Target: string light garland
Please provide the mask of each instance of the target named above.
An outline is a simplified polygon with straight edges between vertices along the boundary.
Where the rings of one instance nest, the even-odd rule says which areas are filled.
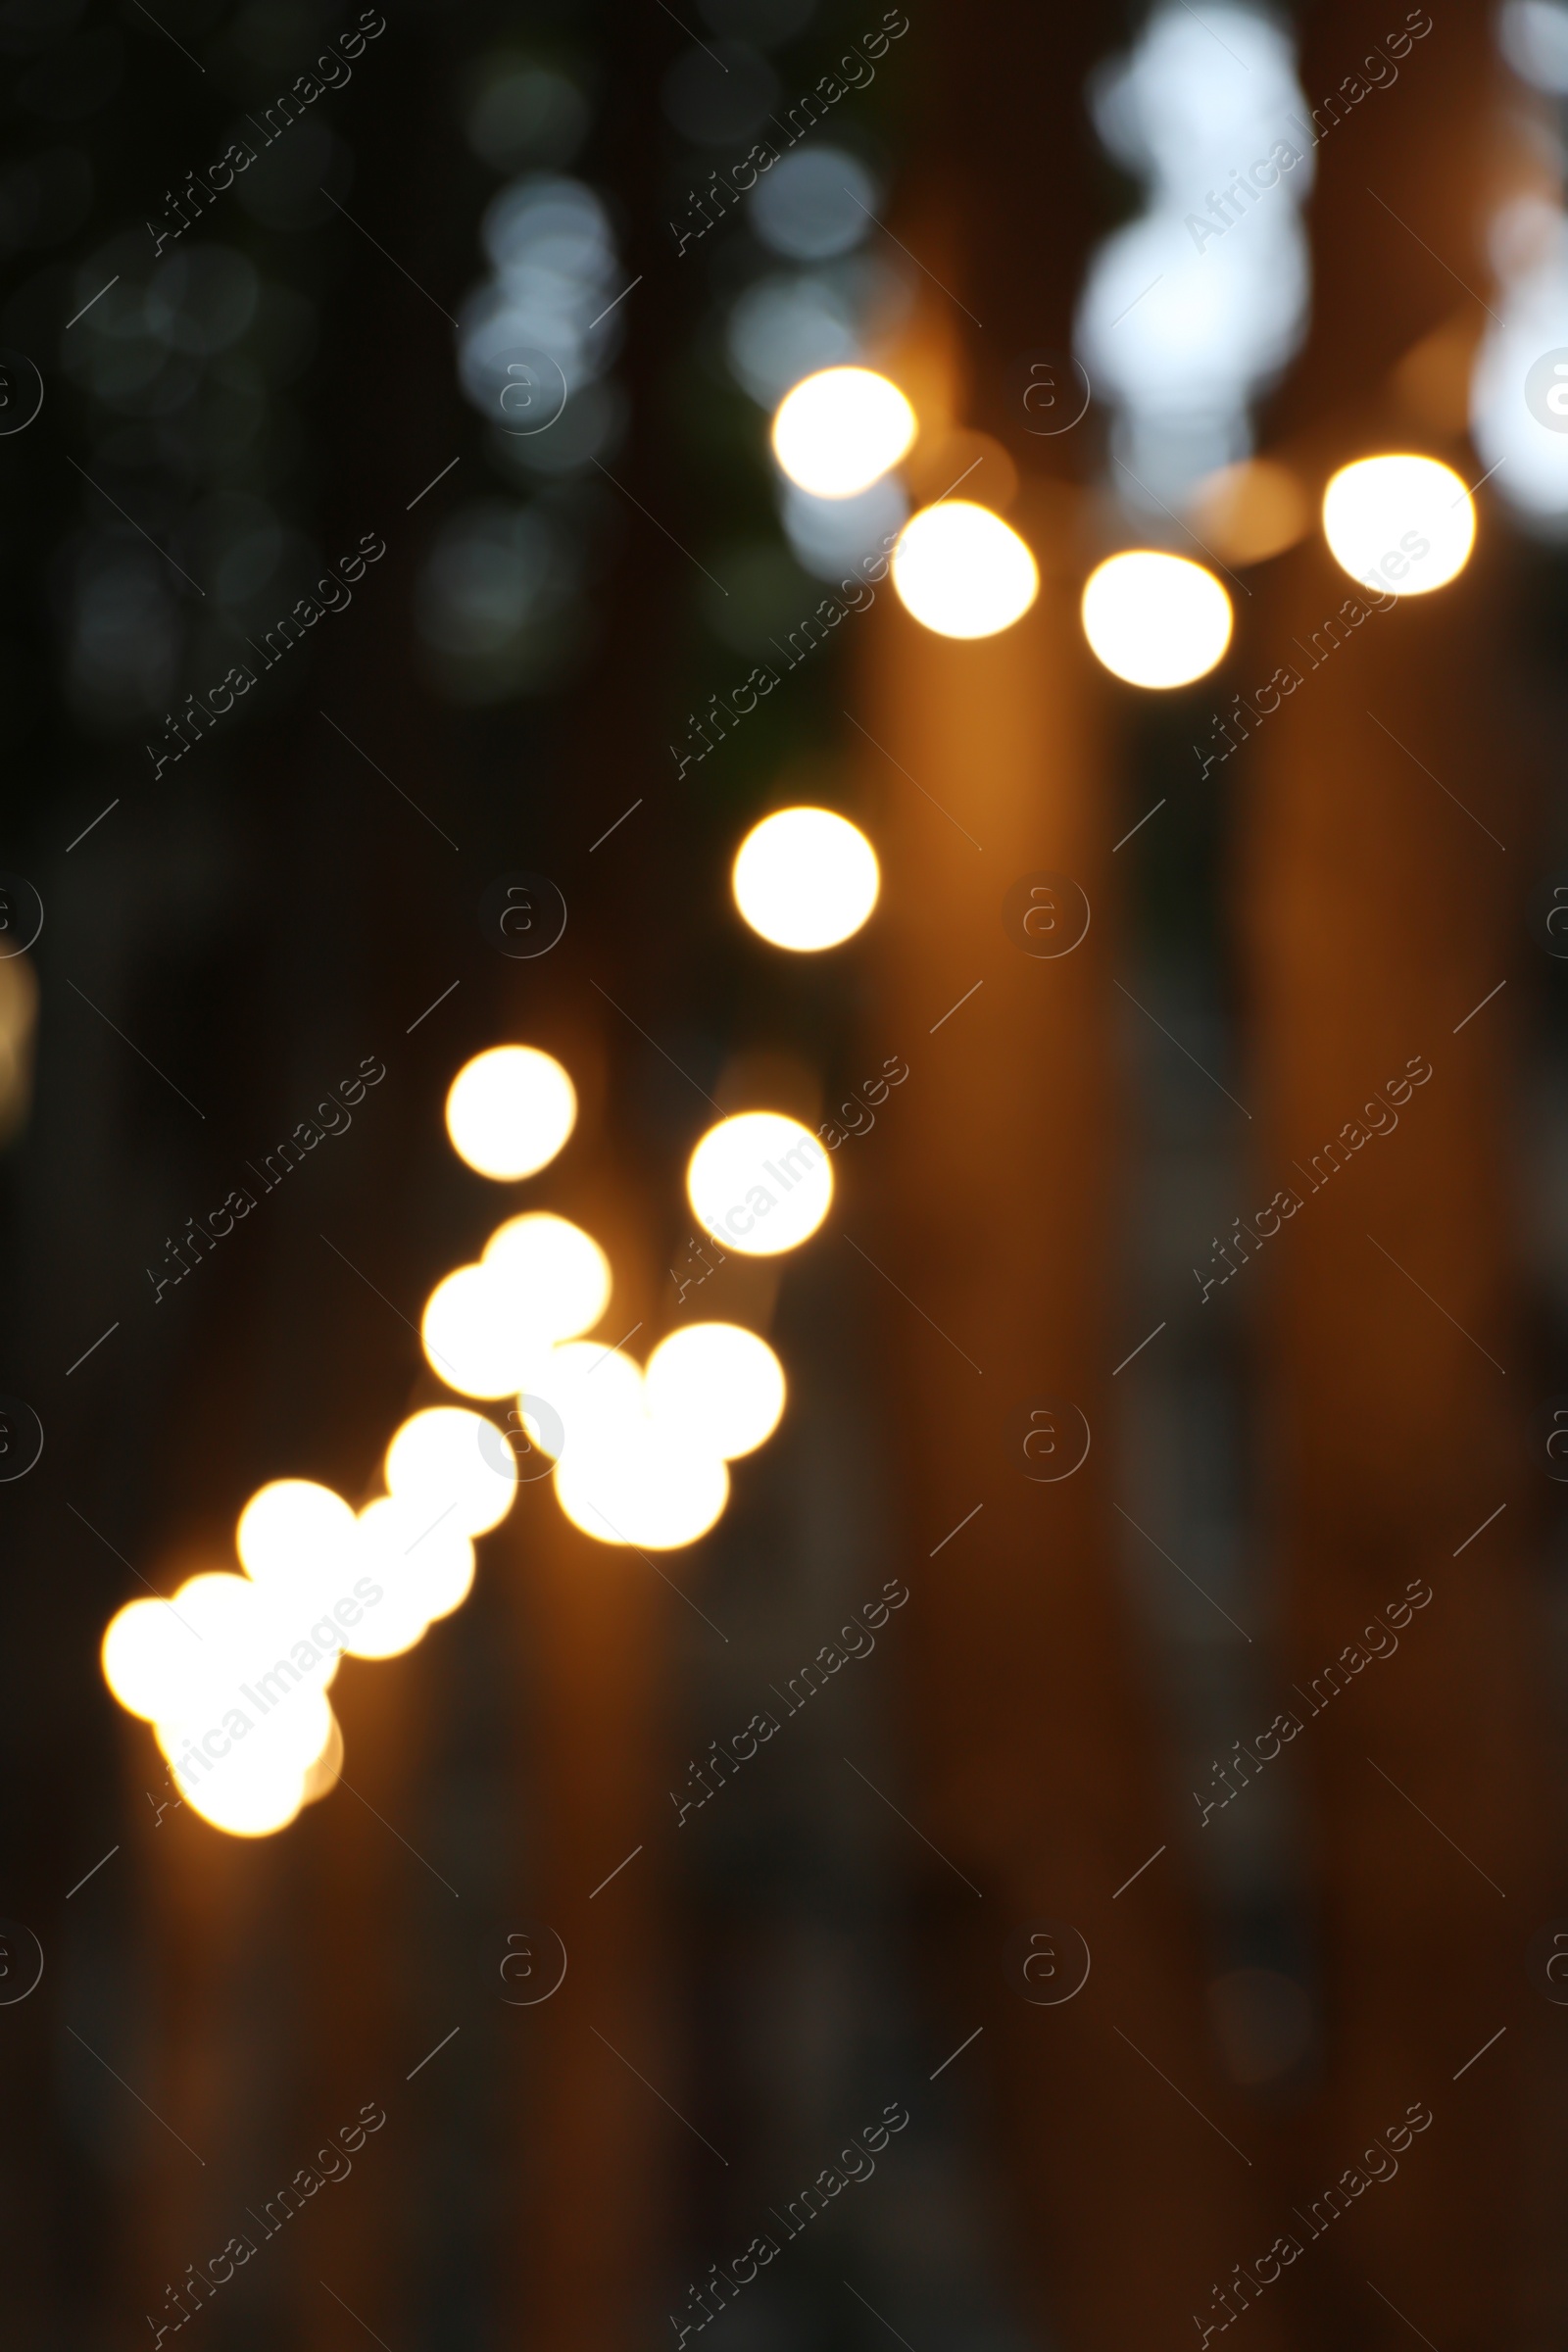
[[[345,1654],[369,1661],[403,1654],[468,1596],[475,1573],[474,1540],[502,1523],[532,1459],[547,1464],[562,1512],[594,1541],[651,1551],[687,1546],[714,1526],[729,1497],[728,1460],[756,1450],[777,1428],[788,1394],[783,1369],[761,1336],[725,1321],[685,1324],[656,1346],[645,1370],[621,1349],[585,1337],[606,1313],[613,1282],[609,1258],[591,1235],[562,1216],[528,1210],[493,1232],[478,1261],[453,1270],[430,1294],[420,1327],[429,1366],[459,1395],[514,1399],[505,1428],[467,1405],[425,1406],[401,1423],[383,1456],[384,1493],[357,1511],[331,1489],[308,1480],[274,1480],[250,1496],[235,1527],[239,1571],[202,1571],[166,1598],[135,1598],[111,1619],[100,1647],[105,1683],[123,1709],[148,1721],[182,1798],[212,1826],[239,1838],[273,1835],[337,1782],[344,1740],[327,1693]],[[473,1057],[457,1075],[446,1099],[448,1133],[461,1157],[498,1182],[539,1171],[562,1150],[575,1121],[576,1094],[563,1065],[534,1048],[508,1045]],[[769,1252],[798,1246],[825,1215],[832,1180],[793,1160],[772,1170],[782,1198],[801,1186],[800,1200],[768,1232]],[[762,1114],[771,1152],[823,1156],[808,1132],[774,1114]]]

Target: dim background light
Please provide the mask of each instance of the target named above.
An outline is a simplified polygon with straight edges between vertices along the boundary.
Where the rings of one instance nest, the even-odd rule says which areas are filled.
[[[1031,551],[1009,526],[987,509],[964,500],[947,500],[917,513],[906,526],[893,555],[892,575],[896,591],[910,615],[935,633],[962,640],[994,635],[1013,624],[1034,604],[1040,579]]]
[[[754,827],[743,842],[734,861],[732,884],[736,904],[749,926],[773,945],[797,952],[815,952],[839,945],[864,925],[876,902],[880,880],[876,857],[864,835],[844,817],[819,808],[797,808],[776,812]]]
[[[459,1072],[447,1095],[446,1119],[449,1137],[460,1156],[478,1172],[499,1181],[513,1181],[535,1173],[555,1157],[570,1134],[576,1118],[576,1096],[569,1076],[555,1058],[532,1047],[509,1046],[492,1049],[474,1057]]]
[[[1385,455],[1357,462],[1339,470],[1327,485],[1323,501],[1323,530],[1334,558],[1352,579],[1379,592],[1404,596],[1430,593],[1453,579],[1469,560],[1476,533],[1476,510],[1465,484],[1453,470],[1437,461],[1417,455]]]
[[[772,426],[772,445],[782,470],[799,488],[819,498],[849,498],[869,488],[903,458],[915,437],[916,421],[911,406],[894,384],[872,370],[846,366],[822,370],[800,381],[781,402]]]
[[[807,1127],[782,1113],[764,1111],[736,1114],[711,1128],[698,1145],[688,1165],[688,1197],[701,1224],[726,1248],[747,1255],[775,1255],[801,1245],[819,1227],[832,1201],[833,1180],[827,1153]]]
[[[1139,550],[1115,555],[1099,565],[1087,582],[1082,599],[1082,621],[1089,645],[1103,666],[1127,682],[1144,688],[1168,689],[1191,682],[1210,671],[1224,655],[1231,636],[1232,609],[1224,587],[1201,564],[1158,551]]]

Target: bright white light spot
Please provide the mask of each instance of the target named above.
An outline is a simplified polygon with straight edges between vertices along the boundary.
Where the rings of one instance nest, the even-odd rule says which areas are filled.
[[[568,1220],[547,1212],[532,1212],[508,1220],[489,1238],[482,1260],[504,1282],[531,1343],[564,1341],[588,1331],[606,1310],[612,1292],[612,1273],[607,1255],[590,1235]]]
[[[1028,547],[1005,522],[986,509],[968,501],[949,499],[915,514],[901,535],[891,563],[895,589],[910,615],[935,633],[963,640],[993,635],[1012,625],[1035,602],[1039,583],[1037,567]]]
[[[356,1518],[349,1504],[333,1491],[313,1481],[288,1479],[270,1482],[251,1496],[236,1525],[236,1546],[239,1558],[253,1580],[275,1592],[297,1597],[305,1609],[318,1593],[329,1601],[352,1583]]]
[[[669,1335],[651,1352],[645,1375],[647,1409],[655,1427],[672,1443],[710,1450],[729,1459],[751,1452],[770,1436],[782,1415],[786,1393],[784,1373],[775,1353],[762,1338],[741,1327],[720,1321],[688,1324]]]
[[[421,1319],[420,1335],[426,1358],[442,1380],[465,1395],[496,1398],[516,1388],[523,1359],[523,1343],[505,1289],[492,1268],[474,1263],[458,1268],[432,1291]]]
[[[128,1712],[152,1720],[174,1711],[194,1678],[199,1635],[185,1627],[165,1599],[140,1597],[124,1605],[108,1624],[101,1646],[102,1670],[111,1692]]]
[[[647,1550],[675,1548],[697,1541],[721,1515],[728,1495],[728,1474],[717,1453],[674,1446],[648,1420],[607,1442],[568,1449],[558,1464],[553,1481],[564,1516],[594,1540],[607,1544],[630,1544]]]
[[[1476,532],[1476,509],[1463,480],[1451,468],[1430,458],[1400,454],[1368,458],[1342,468],[1329,482],[1323,499],[1323,527],[1333,556],[1351,578],[1381,594],[1414,595],[1432,592],[1453,579],[1468,562]]]
[[[452,1084],[445,1108],[449,1136],[455,1150],[476,1171],[499,1181],[513,1181],[535,1173],[555,1157],[570,1134],[576,1117],[576,1097],[568,1074],[552,1056],[532,1048],[509,1045],[487,1051],[466,1064]]]
[[[471,1544],[454,1525],[455,1513],[438,1518],[422,1496],[416,1501],[396,1494],[368,1504],[359,1519],[363,1617],[343,1636],[352,1655],[376,1660],[402,1654],[421,1639],[431,1615],[421,1564],[432,1556],[432,1547],[461,1546],[460,1561],[466,1552],[471,1576]]]
[[[407,1505],[418,1521],[408,1540],[438,1524],[471,1537],[495,1527],[513,1504],[516,1477],[504,1444],[486,1418],[462,1407],[437,1406],[416,1413],[394,1434],[385,1458],[385,1479],[392,1497]]]
[[[748,925],[772,944],[801,953],[837,946],[861,928],[878,899],[879,875],[876,858],[866,837],[844,817],[817,808],[794,808],[766,817],[747,835],[734,860],[732,883],[736,903]]]
[[[833,1180],[827,1153],[810,1132],[796,1120],[776,1112],[748,1112],[725,1119],[707,1133],[694,1151],[687,1172],[688,1197],[701,1224],[724,1246],[746,1255],[774,1255],[801,1245],[819,1227],[832,1201]]]
[[[1185,559],[1154,551],[1130,551],[1105,560],[1091,575],[1082,597],[1082,622],[1092,650],[1106,668],[1129,683],[1148,688],[1172,688],[1201,677],[1220,661],[1229,642],[1232,624],[1231,603],[1223,587],[1205,568]]]
[[[636,1429],[644,1414],[643,1377],[637,1364],[623,1351],[592,1341],[578,1341],[552,1348],[530,1368],[523,1386],[519,1416],[524,1433],[541,1453],[551,1457],[612,1442]]]
[[[304,1801],[308,1772],[290,1768],[281,1762],[243,1767],[235,1754],[211,1776],[201,1775],[171,1757],[172,1777],[187,1804],[208,1823],[235,1837],[270,1836],[287,1827],[295,1819]]]
[[[786,396],[775,415],[772,430],[773,451],[784,473],[800,488],[819,498],[844,498],[866,490],[903,458],[913,441],[917,427],[914,412],[902,392],[886,378],[867,368],[849,367],[824,369],[797,384]]]
[[[494,1399],[523,1387],[529,1366],[549,1348],[591,1327],[603,1313],[612,1289],[608,1257],[591,1237],[568,1220],[544,1212],[531,1212],[503,1224],[487,1243],[482,1262],[458,1268],[432,1292],[421,1320],[421,1338],[428,1362],[448,1385],[469,1396]]]

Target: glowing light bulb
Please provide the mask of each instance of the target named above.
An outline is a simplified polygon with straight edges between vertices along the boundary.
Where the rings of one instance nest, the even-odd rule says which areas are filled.
[[[841,367],[815,372],[795,385],[780,404],[772,425],[772,447],[783,472],[800,488],[816,497],[838,500],[866,490],[903,458],[916,436],[917,424],[913,410],[902,392],[883,375],[858,367]]]
[[[350,1505],[333,1491],[313,1481],[288,1479],[271,1482],[251,1496],[236,1525],[236,1550],[251,1579],[276,1592],[292,1592],[306,1606],[317,1592],[334,1597],[340,1579],[352,1581],[356,1519]]]
[[[391,1495],[423,1516],[419,1525],[446,1524],[465,1536],[476,1536],[496,1526],[511,1507],[516,1484],[514,1463],[491,1421],[463,1407],[438,1406],[419,1411],[404,1422],[391,1441],[385,1459],[385,1477]]]
[[[546,1212],[532,1212],[508,1220],[491,1237],[483,1251],[483,1264],[502,1281],[530,1347],[572,1339],[590,1329],[607,1308],[612,1285],[608,1257],[592,1237],[568,1220]]]
[[[783,1413],[786,1392],[783,1370],[771,1348],[759,1335],[731,1323],[706,1322],[689,1324],[670,1334],[652,1351],[644,1374],[647,1409],[656,1429],[671,1440],[732,1459],[754,1450],[771,1435]]]
[[[1100,662],[1116,676],[1140,687],[1165,689],[1189,683],[1210,670],[1221,659],[1231,638],[1231,602],[1219,581],[1200,564],[1161,552],[1136,549],[1108,558],[1091,575],[1082,594],[1082,620],[1087,640]]]
[[[1323,498],[1323,527],[1332,555],[1348,575],[1377,593],[1406,596],[1430,593],[1451,581],[1467,564],[1475,539],[1477,520],[1474,503],[1461,477],[1446,466],[1426,457],[1400,454],[1364,459],[1343,468],[1330,479]]]
[[[780,1112],[746,1112],[722,1120],[705,1135],[692,1154],[687,1173],[688,1198],[703,1227],[726,1248],[748,1255],[774,1255],[799,1246],[819,1227],[832,1201],[833,1180],[827,1152],[805,1126]]]
[[[1024,541],[991,511],[968,501],[948,499],[913,515],[899,538],[892,560],[892,580],[902,602],[915,619],[935,633],[962,640],[994,635],[1010,626],[1034,604],[1039,584],[1037,565]]]
[[[864,835],[844,817],[819,808],[787,808],[763,819],[745,837],[734,861],[732,885],[736,903],[748,925],[773,945],[799,952],[813,952],[836,946],[858,930],[870,914],[879,893],[879,871],[875,855]]]
[[[576,1118],[576,1095],[568,1074],[551,1055],[530,1047],[505,1046],[484,1052],[466,1064],[451,1085],[446,1105],[447,1130],[455,1151],[476,1171],[501,1182],[534,1174],[556,1156],[569,1136]]]

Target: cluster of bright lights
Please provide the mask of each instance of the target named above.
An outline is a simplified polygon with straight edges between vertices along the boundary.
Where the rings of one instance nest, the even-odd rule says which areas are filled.
[[[235,1836],[262,1836],[277,1831],[335,1783],[342,1762],[342,1735],[326,1693],[343,1655],[384,1659],[406,1650],[466,1597],[475,1571],[472,1538],[500,1520],[512,1497],[494,1474],[457,1476],[459,1464],[483,1470],[477,1415],[439,1408],[415,1415],[399,1429],[385,1462],[388,1493],[358,1514],[332,1490],[306,1480],[281,1480],[260,1489],[241,1512],[234,1541],[244,1573],[206,1572],[186,1580],[170,1599],[133,1599],[110,1623],[101,1647],[105,1678],[122,1706],[149,1720],[179,1793],[206,1821]]]
[[[1427,594],[1453,579],[1468,561],[1477,528],[1474,502],[1459,476],[1430,457],[1391,453],[1341,468],[1324,492],[1323,528],[1331,552],[1352,578],[1379,594]],[[1216,666],[1230,644],[1233,617],[1230,597],[1215,573],[1197,562],[1153,549],[1129,549],[1102,562],[1084,587],[1081,612],[1086,638],[1100,662],[1128,683],[1158,691],[1191,683]],[[992,636],[1013,625],[1037,600],[1040,574],[1029,548],[1004,520],[980,504],[950,496],[916,512],[900,532],[890,563],[895,591],[911,616],[936,634],[962,640]],[[784,397],[773,421],[773,451],[791,483],[820,498],[849,498],[881,480],[906,454],[917,430],[913,411],[896,385],[864,368],[835,368],[808,376]],[[796,950],[836,945],[864,920],[875,898],[874,861],[868,847],[870,893],[828,849],[816,888],[801,888],[790,852],[807,855],[806,819],[832,822],[822,811],[793,810],[767,823],[796,828],[796,840],[769,841],[765,825],[749,837],[735,864],[735,895],[746,918],[765,939]]]
[[[343,1761],[342,1734],[326,1693],[343,1655],[384,1660],[407,1651],[468,1595],[475,1570],[474,1541],[507,1516],[520,1481],[548,1470],[564,1516],[598,1542],[655,1551],[693,1544],[718,1520],[729,1494],[728,1463],[764,1443],[784,1410],[785,1378],[774,1352],[759,1335],[729,1322],[689,1323],[666,1336],[642,1367],[619,1348],[586,1338],[610,1303],[612,1267],[595,1240],[564,1217],[528,1211],[501,1224],[474,1264],[458,1268],[430,1294],[420,1330],[427,1360],[449,1387],[480,1399],[514,1398],[506,1427],[464,1405],[417,1410],[395,1433],[382,1463],[385,1492],[357,1512],[328,1487],[290,1478],[263,1486],[241,1512],[234,1539],[241,1572],[202,1572],[168,1598],[133,1599],[112,1619],[101,1645],[104,1677],[122,1706],[150,1722],[180,1796],[209,1823],[236,1837],[276,1833],[336,1783]],[[820,1224],[833,1191],[824,1152],[806,1129],[772,1113],[721,1120],[693,1152],[689,1187],[698,1215],[734,1250],[768,1254],[794,1247]],[[547,1165],[571,1133],[576,1096],[562,1065],[533,1048],[504,1047],[475,1057],[460,1072],[447,1097],[448,1136],[468,1164],[503,1181]]]

